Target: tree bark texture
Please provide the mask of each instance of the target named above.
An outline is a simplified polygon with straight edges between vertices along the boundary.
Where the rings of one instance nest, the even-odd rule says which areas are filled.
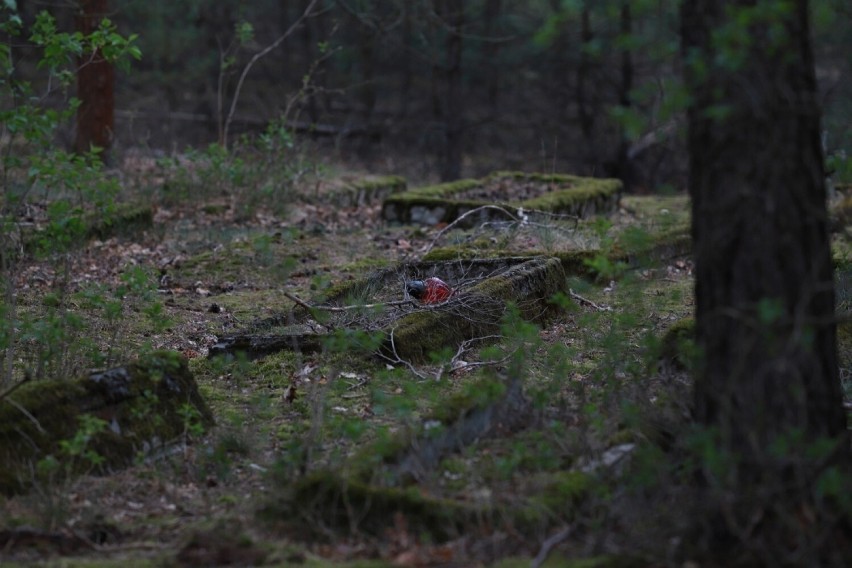
[[[810,39],[807,0],[774,3],[770,14],[751,1],[689,0],[683,3],[681,21],[687,85],[691,95],[688,142],[696,275],[697,339],[704,356],[695,391],[695,410],[698,421],[717,430],[721,447],[731,452],[738,466],[727,472],[733,482],[755,483],[763,475],[775,475],[785,458],[772,454],[770,447],[798,436],[806,444],[820,438],[842,439],[846,429],[838,371],[834,314],[834,287],[828,230],[817,89]]]
[[[441,181],[451,181],[460,178],[463,152],[464,114],[462,80],[462,59],[463,51],[462,30],[464,23],[464,4],[445,0],[437,0],[435,8],[446,30],[445,53],[445,62],[442,72],[444,95],[441,116],[443,120],[444,144],[441,153]]]
[[[93,146],[103,149],[102,159],[106,162],[109,158],[108,152],[112,144],[114,129],[114,95],[115,73],[113,64],[105,60],[99,50],[93,53],[83,53],[79,60],[79,69],[77,73],[77,96],[81,102],[77,112],[77,129],[74,147],[76,152],[81,153],[89,151]],[[89,34],[96,30],[101,20],[108,15],[108,0],[81,0],[79,13],[76,19],[76,29],[84,34]]]
[[[634,180],[632,160],[629,155],[630,142],[627,137],[626,129],[622,126],[617,154],[617,173],[623,184],[626,192],[633,190]],[[634,67],[631,49],[625,47],[621,54],[621,81],[618,92],[619,105],[626,109],[631,107],[631,94],[634,84]],[[620,35],[626,37],[633,33],[633,20],[629,2],[623,2],[620,11]]]

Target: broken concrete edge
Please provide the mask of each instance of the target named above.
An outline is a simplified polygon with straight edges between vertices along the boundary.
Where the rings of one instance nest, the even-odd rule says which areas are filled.
[[[383,487],[351,478],[337,471],[317,470],[297,480],[283,483],[283,489],[257,510],[257,516],[262,520],[281,529],[288,534],[299,534],[328,539],[340,534],[366,534],[381,538],[398,523],[404,522],[410,532],[437,542],[445,542],[481,529],[489,530],[489,526],[483,526],[483,519],[499,518],[503,524],[522,534],[537,535],[561,525],[577,511],[588,496],[592,495],[598,482],[593,474],[574,471],[563,471],[537,475],[537,492],[534,498],[522,504],[491,502],[474,503],[432,496],[416,487]]]
[[[96,211],[79,213],[82,224],[82,231],[79,244],[84,244],[91,240],[105,240],[112,237],[125,235],[152,227],[154,214],[152,205],[132,202],[112,204]],[[52,240],[42,229],[26,230],[22,236],[24,249],[28,252],[36,252],[41,250],[40,241],[46,238]]]
[[[156,351],[126,365],[77,379],[36,381],[22,386],[0,402],[0,493],[8,494],[25,491],[34,484],[49,482],[52,477],[40,475],[38,463],[52,455],[62,468],[50,473],[59,477],[92,471],[100,473],[130,465],[138,457],[161,449],[186,433],[186,428],[195,423],[206,429],[213,424],[213,416],[199,392],[185,358],[176,352]],[[92,435],[86,443],[86,449],[95,452],[104,461],[96,468],[79,455],[63,455],[62,442],[73,438],[78,433],[81,415],[89,415],[104,421],[107,427]]]
[[[451,222],[467,212],[486,205],[495,205],[493,201],[460,198],[454,199],[455,195],[504,179],[524,180],[558,184],[567,187],[560,189],[555,189],[542,196],[518,202],[508,202],[503,204],[512,214],[518,214],[520,209],[545,211],[580,216],[615,210],[623,187],[621,182],[616,179],[582,177],[564,174],[546,174],[499,171],[480,179],[467,179],[431,186],[413,189],[390,196],[383,201],[382,218],[394,222],[426,222],[430,223]],[[491,218],[496,214],[486,211],[480,215],[484,221]],[[432,213],[414,214],[415,208],[430,209]]]

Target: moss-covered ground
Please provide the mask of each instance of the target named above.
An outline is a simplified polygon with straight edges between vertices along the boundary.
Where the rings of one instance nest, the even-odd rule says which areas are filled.
[[[424,566],[529,565],[549,536],[568,531],[543,567],[664,565],[672,548],[667,531],[689,507],[666,492],[644,519],[635,516],[666,475],[664,454],[689,411],[690,330],[681,322],[693,313],[692,263],[688,253],[689,204],[686,196],[624,196],[616,213],[585,219],[496,224],[459,231],[383,224],[377,204],[354,206],[324,205],[307,195],[276,216],[259,209],[238,223],[224,211],[189,202],[155,207],[154,227],[143,234],[90,242],[73,263],[72,289],[94,280],[113,292],[137,266],[152,280],[147,293],[124,300],[120,318],[110,318],[78,296],[44,301],[49,285],[62,275],[46,261],[33,260],[21,273],[20,313],[44,318],[62,307],[79,314],[86,343],[116,362],[146,349],[171,349],[184,354],[217,423],[208,434],[187,435],[191,443],[105,477],[86,476],[0,501],[0,540],[22,526],[36,527],[44,535],[27,546],[0,542],[0,562],[9,566],[59,562],[64,566],[263,564],[281,566]],[[375,338],[340,329],[319,354],[287,350],[256,359],[206,357],[216,339],[295,308],[284,292],[308,300],[397,263],[415,261],[442,251],[443,258],[546,255],[559,258],[567,275],[548,318],[535,325],[510,308],[495,339],[437,351],[427,363],[375,355]],[[521,382],[524,400],[522,419],[497,415],[481,436],[430,456],[430,466],[407,478],[387,474],[396,456],[426,451],[430,439],[499,402],[513,379]],[[49,538],[67,530],[83,536],[92,545],[66,554]],[[608,466],[602,456],[613,448],[625,448],[625,458]],[[838,236],[837,253],[843,259],[845,240]],[[75,358],[68,369],[84,371]]]

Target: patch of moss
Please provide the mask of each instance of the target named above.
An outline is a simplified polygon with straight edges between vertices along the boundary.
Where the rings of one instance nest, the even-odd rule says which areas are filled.
[[[388,259],[378,258],[373,258],[365,257],[339,267],[341,272],[354,272],[358,273],[375,269],[388,267],[392,264]]]
[[[620,180],[591,178],[575,178],[575,186],[569,190],[553,191],[541,196],[521,202],[521,206],[527,209],[549,211],[584,216],[590,213],[603,212],[615,205],[611,200],[621,192],[622,186]]]
[[[25,384],[0,402],[0,492],[10,493],[24,489],[33,481],[29,467],[48,455],[67,460],[68,473],[79,473],[92,465],[63,454],[60,442],[75,437],[80,415],[88,414],[105,421],[109,427],[90,438],[87,447],[104,459],[103,467],[108,468],[124,466],[131,462],[137,454],[173,440],[184,434],[189,419],[205,427],[212,424],[213,417],[198,391],[185,359],[176,352],[158,351],[128,365],[75,380],[39,381]],[[185,415],[186,405],[194,409],[194,417]]]
[[[117,204],[108,215],[98,214],[88,215],[85,221],[87,227],[87,237],[103,240],[113,236],[131,234],[135,231],[150,228],[153,224],[153,209],[150,204],[128,203]]]
[[[695,320],[691,317],[686,317],[677,321],[668,328],[661,339],[659,359],[665,359],[670,360],[682,367],[686,368],[690,368],[694,362],[695,353],[693,348],[695,337]]]
[[[381,537],[397,516],[402,516],[413,533],[428,535],[436,541],[443,541],[457,537],[484,512],[481,508],[472,507],[453,501],[427,496],[415,487],[402,489],[373,486],[356,479],[344,477],[335,472],[319,470],[312,473],[290,485],[282,497],[260,509],[258,515],[265,520],[286,525],[292,529],[302,532],[306,530],[321,535],[328,530],[339,532],[357,531]]]

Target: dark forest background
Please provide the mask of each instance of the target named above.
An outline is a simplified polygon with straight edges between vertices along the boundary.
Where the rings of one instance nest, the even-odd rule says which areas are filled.
[[[308,134],[335,158],[358,162],[370,169],[403,173],[418,181],[478,176],[495,169],[554,171],[621,178],[633,192],[685,187],[684,106],[687,98],[680,81],[678,1],[581,1],[539,0],[519,3],[502,0],[321,0],[312,7],[310,16],[274,49],[258,59],[246,75],[235,108],[230,136],[261,131],[269,122],[282,119],[298,133]],[[282,36],[311,5],[311,0],[239,1],[134,0],[108,3],[109,16],[124,34],[136,33],[143,56],[128,73],[117,74],[114,150],[140,147],[169,154],[220,140],[241,73],[251,59]],[[812,3],[817,70],[824,113],[824,150],[841,178],[852,141],[852,6],[841,0],[820,0]],[[66,3],[18,2],[24,21],[43,8],[51,9],[64,29],[73,29],[74,7]]]

